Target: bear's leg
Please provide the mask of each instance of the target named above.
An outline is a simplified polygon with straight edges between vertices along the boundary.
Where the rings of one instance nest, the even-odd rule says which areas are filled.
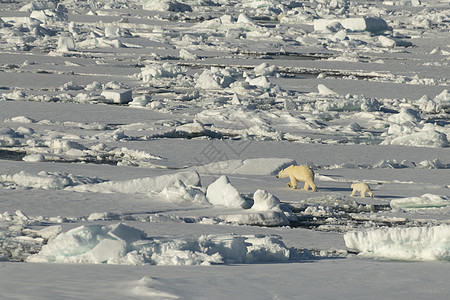
[[[351,196],[355,196],[356,192],[356,189],[352,189],[354,190],[352,191]]]
[[[296,189],[297,187],[297,185],[298,181],[294,178],[296,177],[290,177],[290,182],[292,189]]]
[[[360,197],[363,198],[365,198],[365,195],[366,191],[364,190],[363,189],[360,193]]]
[[[307,182],[306,180],[304,186],[301,190],[307,191],[308,190],[309,184]]]
[[[313,192],[316,192],[317,191],[317,187],[315,183],[313,181],[309,181],[308,183],[311,188]]]

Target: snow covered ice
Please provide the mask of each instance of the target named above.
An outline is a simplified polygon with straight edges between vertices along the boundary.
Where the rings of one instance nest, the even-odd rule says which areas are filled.
[[[446,299],[448,295],[450,187],[449,61],[450,11],[449,0],[350,1],[224,0],[166,0],[34,1],[0,1],[0,298],[60,299],[65,298],[102,299],[200,299],[293,299],[300,298],[323,299]],[[305,165],[314,170],[317,192],[286,189],[287,179],[275,179],[277,172],[291,165]],[[353,197],[351,185],[357,182],[369,184],[375,198]]]
[[[446,225],[427,227],[401,228],[395,228],[383,229],[361,232],[354,232],[345,234],[344,237],[347,247],[350,249],[359,251],[361,256],[370,256],[390,259],[405,260],[450,260],[450,254],[449,242],[450,236],[450,226]]]

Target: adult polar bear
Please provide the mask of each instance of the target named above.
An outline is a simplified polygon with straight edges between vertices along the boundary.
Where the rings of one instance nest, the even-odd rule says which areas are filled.
[[[279,178],[284,178],[289,177],[290,181],[286,186],[296,190],[298,181],[304,181],[305,183],[304,187],[301,189],[307,191],[310,186],[312,191],[316,191],[317,187],[314,181],[314,173],[312,169],[307,166],[301,165],[292,165],[280,171],[276,177]]]

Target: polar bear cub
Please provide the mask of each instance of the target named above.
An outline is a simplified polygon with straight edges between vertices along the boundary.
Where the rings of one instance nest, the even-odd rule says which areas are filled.
[[[351,196],[355,196],[356,192],[360,192],[360,197],[362,197],[364,198],[366,193],[372,198],[374,198],[374,196],[370,188],[366,183],[361,182],[359,183],[355,183],[351,185],[351,187],[353,190],[351,194]]]
[[[312,191],[316,191],[317,187],[314,181],[314,173],[312,169],[307,166],[301,165],[295,166],[297,165],[292,165],[280,171],[276,177],[279,178],[284,178],[289,177],[290,181],[286,186],[296,190],[298,181],[304,181],[305,183],[304,187],[301,189],[307,191],[310,186]]]

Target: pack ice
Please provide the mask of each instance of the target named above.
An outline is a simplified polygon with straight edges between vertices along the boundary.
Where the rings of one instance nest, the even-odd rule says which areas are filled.
[[[119,223],[112,225],[91,225],[81,226],[60,234],[43,246],[40,252],[29,257],[26,261],[33,262],[81,263],[94,263],[142,265],[146,264],[163,265],[201,265],[231,263],[246,263],[266,261],[287,261],[290,256],[290,251],[284,244],[279,236],[262,236],[210,235],[201,236],[196,240],[184,240],[180,239],[174,240],[147,237],[145,233],[132,227]]]

